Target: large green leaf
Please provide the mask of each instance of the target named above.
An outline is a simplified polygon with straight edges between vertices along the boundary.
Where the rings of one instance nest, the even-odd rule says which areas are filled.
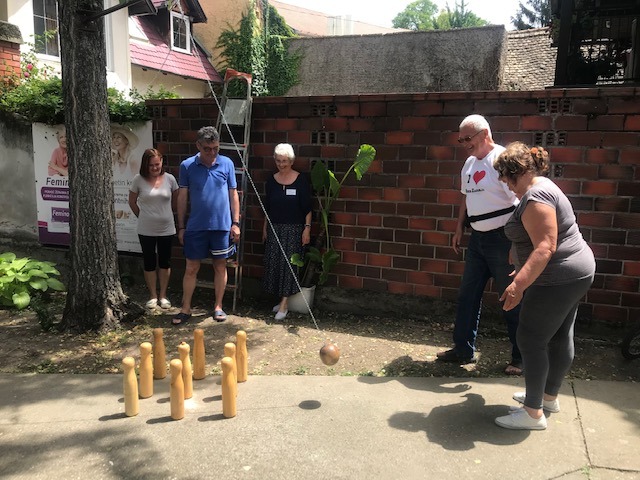
[[[12,283],[15,278],[15,273],[12,271],[8,271],[10,272],[4,272],[6,273],[1,276],[0,277],[0,283]]]
[[[0,261],[5,261],[9,263],[14,262],[12,261],[16,259],[16,255],[14,253],[10,252],[7,252],[0,254]]]
[[[12,267],[15,271],[19,271],[29,262],[29,258],[20,258],[22,259],[17,259],[12,262]]]
[[[46,279],[41,278],[37,278],[35,279],[30,281],[29,284],[33,289],[42,291],[46,291],[48,288],[48,284]]]
[[[15,276],[15,277],[19,282],[24,283],[29,282],[31,278],[31,276],[26,272],[18,272]]]
[[[290,262],[294,265],[299,267],[303,267],[304,265],[304,260],[302,256],[298,253],[294,253],[290,258]]]
[[[60,273],[54,266],[49,263],[51,262],[41,262],[41,266],[40,267],[43,272],[48,274],[59,275]]]
[[[54,278],[48,278],[46,281],[49,287],[54,290],[59,291],[64,291],[65,287],[63,283],[58,280]]]
[[[12,295],[13,303],[18,309],[23,309],[27,307],[30,303],[31,297],[27,291],[22,291],[16,293]]]
[[[49,276],[44,272],[38,269],[35,269],[35,268],[28,271],[28,274],[32,277],[48,278]]]
[[[376,152],[375,148],[368,144],[364,144],[360,146],[356,159],[354,163],[354,170],[356,174],[357,180],[361,180],[364,173],[370,168],[371,164],[375,158]]]
[[[320,161],[316,161],[311,171],[311,177],[312,185],[315,191],[321,193],[324,188],[328,187],[328,170],[324,162]]]

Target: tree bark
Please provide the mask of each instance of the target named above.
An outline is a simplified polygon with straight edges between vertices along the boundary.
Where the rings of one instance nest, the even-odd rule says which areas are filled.
[[[70,271],[66,303],[61,327],[70,331],[109,330],[119,326],[127,299],[120,284],[115,226],[113,176],[110,155],[110,125],[107,100],[106,57],[103,17],[89,22],[82,12],[96,13],[103,10],[103,0],[66,0],[58,3],[60,26],[61,58],[65,119],[68,147],[70,198]]]

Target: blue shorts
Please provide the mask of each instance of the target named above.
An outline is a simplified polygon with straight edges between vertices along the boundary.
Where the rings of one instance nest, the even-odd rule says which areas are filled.
[[[229,231],[216,231],[207,230],[203,231],[185,231],[183,239],[184,241],[184,246],[183,250],[185,258],[192,260],[202,260],[210,256],[215,259],[225,259],[231,257],[235,252],[236,246],[231,240]]]

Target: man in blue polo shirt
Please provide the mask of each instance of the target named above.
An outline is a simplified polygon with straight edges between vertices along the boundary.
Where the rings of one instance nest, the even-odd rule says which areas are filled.
[[[235,243],[239,242],[240,234],[239,218],[240,212],[234,164],[230,158],[218,154],[220,137],[216,129],[210,125],[198,131],[196,145],[200,153],[183,161],[180,166],[179,177],[179,188],[177,200],[178,239],[184,248],[186,267],[183,279],[183,295],[181,311],[173,318],[173,324],[177,325],[187,322],[191,317],[191,302],[201,261],[211,255],[213,259],[215,296],[214,319],[220,322],[226,320],[226,315],[222,307],[222,303],[227,281],[226,259],[235,252]],[[188,199],[190,202],[190,215],[186,223]]]

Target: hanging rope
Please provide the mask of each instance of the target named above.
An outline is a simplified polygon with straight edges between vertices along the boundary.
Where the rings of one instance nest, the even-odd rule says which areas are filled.
[[[267,212],[263,202],[243,156],[227,120],[219,99],[214,90],[211,80],[207,77],[207,83],[211,94],[218,108],[219,114],[229,136],[239,158],[247,178],[253,189],[266,220],[273,235],[294,279],[297,288],[301,295],[314,324],[317,330],[321,330],[318,324],[305,295],[302,292],[302,288],[299,282],[298,277],[293,267],[277,234],[273,224]],[[181,2],[175,2],[182,16],[186,16],[182,8]],[[195,40],[191,35],[193,51],[197,48]],[[204,71],[207,72],[200,56],[197,56]],[[247,81],[247,88],[250,89],[251,85]]]

